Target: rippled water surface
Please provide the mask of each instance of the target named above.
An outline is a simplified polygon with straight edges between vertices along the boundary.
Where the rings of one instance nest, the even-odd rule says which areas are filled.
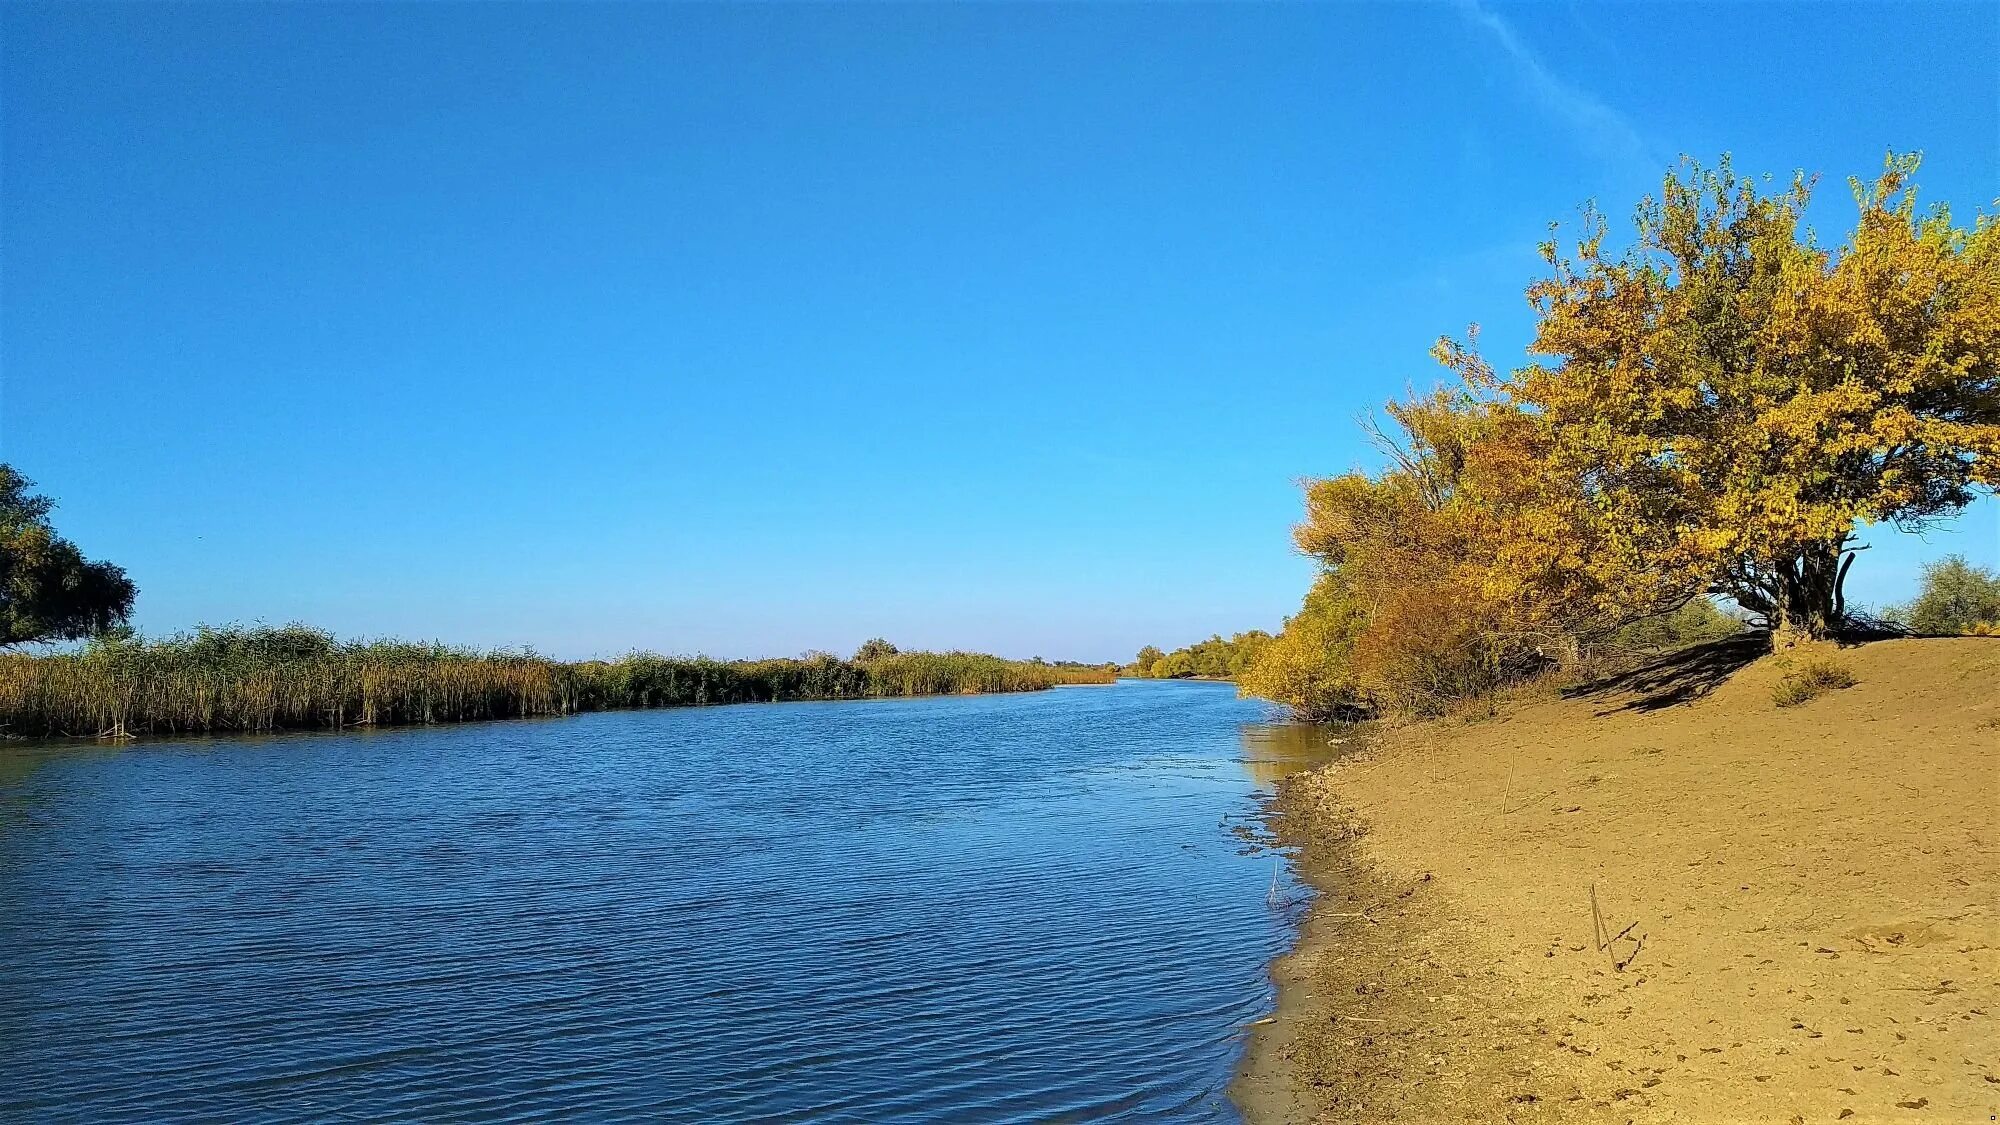
[[[335,735],[0,749],[0,1116],[12,1120],[426,1119],[637,1118],[684,1121],[977,1121],[1234,1120],[1224,1093],[1248,1023],[1270,1004],[1266,964],[1290,940],[1289,919],[1266,902],[1277,859],[1251,847],[1259,786],[1287,768],[1299,748],[1225,685],[1130,683],[1022,695],[598,714],[563,720]]]

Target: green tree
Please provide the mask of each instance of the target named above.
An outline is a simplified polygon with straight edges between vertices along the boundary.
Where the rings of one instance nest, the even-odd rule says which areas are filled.
[[[1921,592],[1912,604],[1899,614],[1914,631],[1925,634],[1948,635],[2000,632],[2000,575],[1989,569],[1971,564],[1963,556],[1954,554],[1924,567]]]
[[[30,491],[34,484],[8,465],[0,464],[0,647],[39,642],[74,640],[92,636],[122,624],[129,616],[136,593],[134,585],[116,565],[86,560],[74,544],[58,535],[48,518],[54,502]]]
[[[883,638],[877,637],[867,641],[854,653],[853,662],[864,663],[899,654],[899,648]]]
[[[1138,652],[1133,667],[1133,673],[1140,677],[1150,677],[1154,674],[1153,669],[1164,657],[1165,653],[1155,645],[1146,645]]]
[[[1328,571],[1316,580],[1299,613],[1287,619],[1280,633],[1263,646],[1239,679],[1239,694],[1285,704],[1302,721],[1324,721],[1358,717],[1370,711],[1370,703],[1356,679],[1353,651],[1356,638],[1366,620],[1336,572]]]

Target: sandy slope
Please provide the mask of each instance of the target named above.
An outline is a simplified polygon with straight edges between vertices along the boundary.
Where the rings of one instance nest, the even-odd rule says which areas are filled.
[[[1992,1121],[2000,1098],[2000,639],[1886,641],[1842,652],[1861,682],[1794,708],[1777,709],[1768,693],[1781,668],[1710,651],[1568,698],[1521,702],[1498,718],[1421,724],[1388,734],[1365,755],[1289,782],[1281,807],[1323,894],[1296,954],[1279,964],[1280,1016],[1259,1029],[1236,1092],[1252,1121],[1368,1120],[1841,1121]],[[1591,889],[1610,932],[1629,935],[1599,950]]]

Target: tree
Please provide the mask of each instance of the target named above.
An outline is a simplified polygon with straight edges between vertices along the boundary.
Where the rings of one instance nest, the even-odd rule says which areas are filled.
[[[0,647],[86,638],[120,625],[128,618],[137,591],[120,567],[107,563],[87,561],[73,543],[58,536],[48,518],[54,502],[31,492],[34,484],[7,464],[0,464]]]
[[[1294,530],[1298,547],[1321,562],[1324,577],[1307,604],[1338,605],[1343,656],[1339,669],[1289,656],[1289,676],[1316,670],[1333,676],[1327,699],[1356,694],[1374,705],[1422,713],[1439,711],[1453,700],[1572,657],[1580,640],[1612,629],[1656,596],[1627,576],[1616,591],[1599,585],[1581,565],[1594,546],[1575,518],[1575,492],[1541,470],[1547,455],[1533,422],[1517,409],[1462,387],[1441,389],[1386,408],[1396,430],[1368,429],[1389,464],[1377,474],[1352,473],[1307,484],[1307,519]],[[1323,629],[1316,615],[1287,623],[1287,633]],[[1302,642],[1280,635],[1287,649]]]
[[[1249,630],[1226,639],[1217,635],[1166,654],[1153,645],[1145,646],[1128,668],[1129,674],[1145,678],[1172,678],[1194,676],[1217,678],[1233,678],[1239,675],[1274,638],[1259,630]]]
[[[1502,376],[1467,342],[1440,340],[1433,354],[1460,376],[1458,384],[1387,406],[1393,428],[1370,427],[1386,466],[1310,482],[1296,543],[1322,565],[1313,594],[1240,680],[1246,692],[1292,704],[1304,716],[1350,708],[1424,713],[1580,656],[1592,645],[1688,641],[1734,629],[1702,595],[1724,595],[1771,627],[1777,644],[1837,631],[1847,612],[1841,592],[1859,526],[1877,521],[1918,529],[1948,517],[2000,481],[2000,222],[1982,216],[1968,232],[1940,208],[1919,215],[1910,183],[1916,160],[1893,156],[1875,183],[1854,185],[1861,216],[1849,241],[1827,252],[1801,226],[1810,183],[1767,195],[1724,165],[1713,173],[1688,164],[1639,210],[1639,240],[1624,254],[1606,252],[1604,223],[1591,211],[1573,259],[1542,247],[1554,274],[1527,291],[1540,317],[1532,351],[1547,359]]]
[[[1897,613],[1913,631],[1923,634],[1944,635],[2000,632],[2000,573],[1971,564],[1963,556],[1954,554],[1924,567],[1921,592],[1911,605]]]
[[[1296,718],[1309,722],[1358,718],[1368,712],[1367,702],[1356,680],[1353,653],[1356,636],[1364,620],[1336,573],[1323,573],[1306,597],[1299,613],[1286,620],[1280,633],[1264,645],[1239,679],[1239,693],[1288,705]]]
[[[856,652],[853,657],[854,663],[863,663],[899,654],[899,648],[882,638],[877,637],[866,641]]]
[[[1623,255],[1606,251],[1603,219],[1590,211],[1573,259],[1560,256],[1552,239],[1541,249],[1554,274],[1528,289],[1540,319],[1532,351],[1555,359],[1495,379],[1469,348],[1440,344],[1447,359],[1524,410],[1541,432],[1551,470],[1578,488],[1594,548],[1582,567],[1603,589],[1619,589],[1630,571],[1647,570],[1664,588],[1725,594],[1769,624],[1778,640],[1823,637],[1839,629],[1845,610],[1842,590],[1858,525],[1881,521],[1914,530],[1948,517],[2000,481],[2000,223],[1982,214],[1970,230],[1953,226],[1946,208],[1916,209],[1915,156],[1892,156],[1873,184],[1853,183],[1860,216],[1850,240],[1830,252],[1801,225],[1813,184],[1802,175],[1775,195],[1734,174],[1727,160],[1711,172],[1689,162],[1638,210],[1638,242]]]

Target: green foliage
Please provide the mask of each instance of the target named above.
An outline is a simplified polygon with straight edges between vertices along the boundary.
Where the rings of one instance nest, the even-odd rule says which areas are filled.
[[[1772,689],[1773,700],[1780,707],[1794,706],[1810,700],[1829,690],[1851,687],[1858,682],[1850,668],[1840,661],[1822,658],[1809,660],[1782,676]]]
[[[1288,619],[1279,635],[1266,645],[1238,680],[1240,694],[1284,703],[1303,722],[1358,718],[1368,710],[1368,701],[1356,678],[1352,652],[1363,617],[1336,574],[1323,574],[1308,594],[1299,613]]]
[[[1218,634],[1204,641],[1167,653],[1150,644],[1140,651],[1134,663],[1126,668],[1128,674],[1136,677],[1165,679],[1202,677],[1232,680],[1241,675],[1273,637],[1259,630],[1250,630],[1225,640]]]
[[[0,464],[0,647],[39,642],[74,640],[98,634],[122,624],[130,614],[136,590],[121,568],[108,563],[87,561],[73,543],[58,536],[48,518],[54,502],[29,491],[34,484],[7,464]]]
[[[1667,613],[1641,619],[1623,626],[1609,634],[1603,643],[1604,648],[1613,651],[1665,651],[1718,640],[1738,634],[1746,628],[1744,622],[1723,612],[1708,597],[1698,597]]]
[[[880,637],[868,640],[857,650],[852,659],[855,663],[864,663],[898,654],[898,647]]]
[[[1963,556],[1954,554],[1924,567],[1920,594],[1910,605],[1891,611],[1890,616],[1916,633],[1934,635],[1991,634],[2000,632],[2000,574],[1968,562]]]
[[[1063,683],[1109,682],[1109,672],[1024,663],[973,653],[893,653],[861,664],[818,653],[807,658],[729,662],[637,652],[614,661],[558,662],[528,652],[486,651],[398,641],[342,642],[323,631],[297,624],[280,627],[212,627],[151,642],[122,631],[108,634],[77,652],[46,656],[0,655],[0,729],[11,735],[129,735],[438,723],[565,714],[585,711],[759,702],[1040,690]]]

